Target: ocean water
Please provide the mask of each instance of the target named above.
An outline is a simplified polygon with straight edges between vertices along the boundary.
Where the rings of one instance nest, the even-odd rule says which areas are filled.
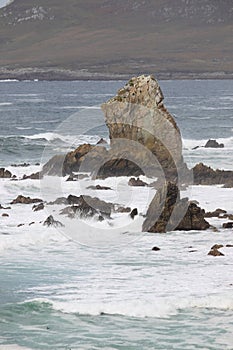
[[[114,214],[112,219],[100,223],[93,220],[70,220],[58,214],[62,206],[46,206],[45,210],[34,212],[31,205],[9,205],[19,194],[51,201],[63,195],[85,193],[105,200],[138,208],[140,214],[144,214],[155,192],[152,188],[134,188],[127,186],[128,179],[123,177],[96,181],[86,178],[77,183],[50,176],[44,183],[37,180],[12,181],[7,179],[0,179],[1,206],[12,208],[0,211],[0,350],[35,349],[107,349],[121,349],[232,350],[233,342],[233,248],[225,246],[233,243],[233,231],[221,229],[224,220],[214,218],[209,220],[219,231],[214,233],[211,229],[204,232],[170,232],[166,234],[141,234],[143,217],[139,215],[133,222],[127,214]],[[18,177],[38,171],[47,159],[54,154],[67,152],[83,142],[95,143],[102,137],[108,137],[100,105],[112,96],[125,82],[121,81],[77,82],[33,82],[1,81],[0,86],[0,166],[5,167]],[[184,158],[190,167],[201,162],[216,168],[233,170],[233,80],[207,80],[203,81],[159,81],[165,97],[165,105],[174,116],[182,133]],[[213,210],[219,207],[233,214],[232,196],[233,189],[226,189],[219,186],[191,186],[183,191],[182,195],[198,201],[205,210]],[[44,227],[42,223],[50,213],[66,227],[57,229]],[[203,146],[210,137],[225,144],[224,149],[207,149],[202,147],[192,150],[196,146]],[[214,243],[223,244],[223,257],[214,257],[206,255]],[[105,184],[113,189],[108,191],[96,191],[86,188],[94,184]],[[161,251],[152,251],[152,246],[158,246]],[[13,165],[25,163],[31,164],[25,167]],[[7,213],[10,217],[1,217],[2,213]]]

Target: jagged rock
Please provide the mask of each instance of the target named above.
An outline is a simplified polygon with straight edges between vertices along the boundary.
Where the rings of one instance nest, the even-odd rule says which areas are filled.
[[[107,144],[107,141],[102,138],[95,144],[98,145],[103,144]]]
[[[176,184],[169,182],[156,192],[156,193],[151,203],[150,204],[146,214],[146,219],[143,224],[142,228],[143,232],[161,232],[159,233],[167,232],[173,230],[204,230],[210,227],[209,223],[204,219],[204,210],[199,207],[194,203],[190,203],[187,198],[180,199],[180,195],[179,190]],[[160,213],[159,218],[158,213]]]
[[[163,101],[164,97],[157,81],[153,76],[143,76],[133,77],[123,88],[118,91],[117,95],[102,105],[102,109],[105,115],[105,122],[109,129],[110,140],[112,149],[116,146],[118,154],[120,151],[120,144],[119,139],[123,140],[133,140],[132,147],[127,147],[127,153],[125,159],[129,159],[129,153],[132,157],[131,161],[137,165],[141,171],[132,175],[136,176],[145,173],[145,168],[149,173],[153,164],[158,167],[154,159],[155,157],[162,167],[167,177],[176,177],[177,171],[176,165],[180,170],[186,168],[183,161],[182,154],[182,146],[180,132],[174,119],[164,106]],[[116,156],[114,161],[111,164],[113,175],[119,159],[124,159],[124,157]],[[138,149],[134,149],[135,144],[142,145]],[[124,143],[122,147],[126,148]],[[110,166],[106,163],[106,167]]]
[[[23,179],[22,177],[23,180],[28,179],[39,180],[41,177],[41,173],[39,172],[35,173],[33,173],[29,175],[23,175]]]
[[[203,164],[204,163],[199,163],[192,169],[193,171],[193,176],[194,184],[197,185],[207,185],[226,184],[232,182],[233,176],[233,171],[218,170],[220,169],[215,170],[210,167]]]
[[[226,210],[224,210],[219,208],[214,211],[212,212],[206,212],[205,215],[206,218],[215,217],[220,217],[220,214],[224,214],[227,213]]]
[[[57,198],[55,201],[49,202],[46,204],[48,205],[55,205],[68,204],[68,201],[66,197],[61,197]]]
[[[218,249],[211,249],[208,254],[208,255],[217,256],[224,256],[223,252],[222,254]]]
[[[147,183],[143,181],[138,178],[137,179],[133,178],[130,178],[128,182],[128,185],[131,186],[148,186],[148,185]]]
[[[219,249],[223,247],[225,247],[221,244],[216,244],[212,246],[211,249]]]
[[[53,216],[51,215],[44,221],[43,225],[46,226],[50,227],[51,226],[56,227],[60,227],[64,226],[61,222],[54,220]]]
[[[138,211],[137,208],[135,208],[131,211],[130,216],[133,220],[134,218],[134,217],[138,215]]]
[[[0,178],[11,178],[12,177],[12,173],[8,170],[7,170],[4,168],[0,168]]]
[[[120,206],[116,208],[113,210],[117,213],[130,213],[131,212],[131,208],[129,207],[124,207]]]
[[[93,172],[98,171],[100,164],[102,164],[107,155],[107,151],[105,147],[101,146],[95,146],[88,144],[84,144],[79,146],[76,150],[70,152],[66,155],[63,164],[62,171],[63,177],[67,174],[72,174],[72,172],[79,172],[82,163],[82,172]]]
[[[67,179],[66,181],[76,181],[81,180],[85,178],[86,178],[90,177],[86,174],[74,174],[72,173]]]
[[[65,155],[54,155],[43,167],[41,173],[41,178],[43,175],[58,176],[62,176],[63,174],[63,164],[65,159]]]
[[[114,204],[103,201],[98,198],[84,195],[82,195],[78,197],[73,195],[69,195],[67,198],[68,204],[73,205],[71,206],[77,205],[78,207],[79,212],[82,213],[83,211],[83,215],[84,217],[86,212],[91,214],[87,216],[93,215],[92,216],[98,213],[105,217],[111,218],[110,217],[111,213],[114,209]]]
[[[225,229],[228,229],[233,228],[233,222],[226,222],[228,223],[223,223],[222,227]]]
[[[23,162],[25,163],[15,164],[11,164],[12,167],[26,167],[30,166],[30,164],[28,163]]]
[[[39,211],[44,209],[44,204],[43,203],[39,203],[41,204],[36,205],[35,204],[32,208],[33,211]]]
[[[204,147],[207,148],[224,148],[224,144],[220,143],[220,145],[216,140],[210,139],[209,139],[205,145]]]
[[[43,201],[42,199],[34,198],[26,197],[22,195],[20,195],[9,204],[19,204],[17,203],[24,204],[31,204],[40,202],[44,202]]]
[[[88,186],[87,189],[98,190],[111,190],[111,188],[106,186],[97,185],[95,186]]]

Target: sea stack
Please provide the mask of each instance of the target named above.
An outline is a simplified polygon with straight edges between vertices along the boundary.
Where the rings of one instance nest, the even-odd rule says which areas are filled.
[[[182,155],[182,143],[179,129],[173,117],[165,107],[163,103],[164,97],[160,87],[156,79],[152,75],[146,76],[142,75],[137,77],[133,77],[125,86],[118,91],[117,95],[102,105],[102,109],[104,113],[106,125],[108,126],[111,145],[112,149],[116,148],[120,154],[121,144],[122,140],[131,140],[132,143],[128,142],[127,152],[133,154],[132,158],[137,165],[148,171],[148,175],[151,175],[152,167],[154,160],[156,160],[165,174],[167,180],[171,179],[173,180],[179,170],[185,168]],[[134,151],[136,143],[142,146]],[[115,164],[111,164],[113,170]]]

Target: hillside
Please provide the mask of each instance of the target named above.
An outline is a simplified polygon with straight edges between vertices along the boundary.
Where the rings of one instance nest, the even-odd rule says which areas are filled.
[[[23,77],[44,77],[49,79],[63,77],[95,77],[104,76],[109,77],[122,74],[126,76],[145,72],[153,72],[162,77],[233,77],[233,0],[98,0],[16,0],[0,11],[0,78],[22,74]]]

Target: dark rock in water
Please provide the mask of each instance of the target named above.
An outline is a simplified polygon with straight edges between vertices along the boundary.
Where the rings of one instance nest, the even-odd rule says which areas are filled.
[[[229,179],[227,179],[223,187],[224,188],[232,188],[233,186],[233,178]]]
[[[208,185],[225,184],[233,182],[233,171],[218,170],[220,169],[215,170],[210,167],[203,164],[204,163],[199,163],[192,169],[193,171],[193,176],[194,184],[197,185]]]
[[[33,225],[34,223],[35,225],[35,222],[31,222],[30,224],[29,222],[29,226]]]
[[[159,251],[161,249],[158,247],[154,246],[152,249],[152,251]]]
[[[205,217],[209,218],[212,217],[219,217],[221,213],[222,214],[228,213],[224,210],[219,208],[214,211],[212,212],[207,212],[205,213]]]
[[[23,180],[28,179],[39,180],[41,177],[41,173],[39,172],[35,173],[33,173],[29,175],[23,175],[23,179],[22,177]]]
[[[7,170],[4,168],[0,168],[0,178],[11,178],[12,177],[12,173],[8,170]]]
[[[24,204],[30,204],[42,202],[44,201],[42,199],[34,198],[26,197],[22,195],[20,195],[9,204],[19,204],[17,203]]]
[[[220,143],[220,145],[216,140],[210,139],[209,139],[205,145],[204,147],[207,148],[224,148],[224,144]]]
[[[151,203],[150,204],[146,214],[146,219],[143,224],[142,228],[143,232],[158,232],[162,233],[167,232],[173,230],[204,230],[210,227],[209,223],[204,219],[204,211],[194,203],[190,203],[187,198],[180,199],[180,195],[179,190],[176,184],[169,182],[156,192],[156,193]]]
[[[143,181],[138,178],[137,179],[133,178],[130,178],[128,182],[128,185],[131,186],[148,186],[148,185],[147,183]]]
[[[41,176],[45,175],[56,176],[62,176],[63,174],[63,166],[66,155],[55,155],[44,165],[41,172]]]
[[[135,208],[131,211],[130,216],[133,220],[134,218],[134,217],[138,215],[138,211],[137,208]]]
[[[0,209],[7,210],[11,209],[11,207],[3,207],[0,203]]]
[[[123,156],[125,155],[119,153],[119,149],[118,152],[118,158],[114,157],[114,159],[109,160],[105,162],[104,163],[98,170],[96,177],[99,178],[103,179],[108,177],[117,176],[134,176],[145,175],[143,170],[135,163],[127,159],[127,155],[126,154],[124,159]]]
[[[5,213],[4,214],[3,212],[2,217],[9,217],[9,214]]]
[[[35,204],[32,208],[33,211],[39,211],[44,209],[44,204],[43,203],[39,203],[41,204],[36,205]]]
[[[81,217],[91,217],[97,214],[107,218],[110,218],[112,210],[113,212],[114,210],[114,204],[103,201],[95,197],[86,196],[82,195],[78,197],[73,195],[69,195],[67,198],[68,204],[72,205],[72,210],[76,212]]]
[[[227,244],[226,247],[233,247],[233,244]]]
[[[67,174],[72,174],[72,172],[78,172],[82,164],[82,170],[80,171],[87,172],[93,172],[98,171],[100,164],[103,164],[105,157],[106,159],[107,152],[106,148],[102,146],[96,146],[88,144],[84,144],[79,146],[76,150],[70,152],[65,156],[62,169],[62,175],[64,176]]]
[[[46,204],[48,205],[57,205],[68,204],[68,201],[66,197],[61,197],[57,198],[55,201],[49,202]]]
[[[208,255],[217,256],[224,256],[223,252],[222,254],[218,249],[211,249],[208,254]]]
[[[212,246],[211,249],[219,249],[223,247],[225,247],[221,244],[216,244]]]
[[[106,186],[97,185],[95,186],[88,186],[87,189],[98,190],[111,190],[111,188]]]
[[[95,144],[98,145],[103,144],[107,144],[107,141],[102,138]]]
[[[226,222],[228,223],[223,223],[223,226],[221,226],[225,229],[228,229],[233,228],[233,222]]]
[[[192,150],[196,150],[196,149],[200,148],[200,146],[196,146],[192,148]]]
[[[131,212],[131,208],[129,207],[124,207],[120,206],[116,208],[113,210],[117,213],[130,213]]]
[[[50,227],[51,226],[56,227],[60,227],[64,226],[61,222],[54,220],[53,216],[51,215],[44,221],[43,225],[46,226]]]
[[[21,227],[25,225],[26,224],[18,224],[17,227]]]
[[[11,164],[12,167],[26,167],[30,166],[30,164],[28,163],[23,162],[25,163],[15,164]]]

